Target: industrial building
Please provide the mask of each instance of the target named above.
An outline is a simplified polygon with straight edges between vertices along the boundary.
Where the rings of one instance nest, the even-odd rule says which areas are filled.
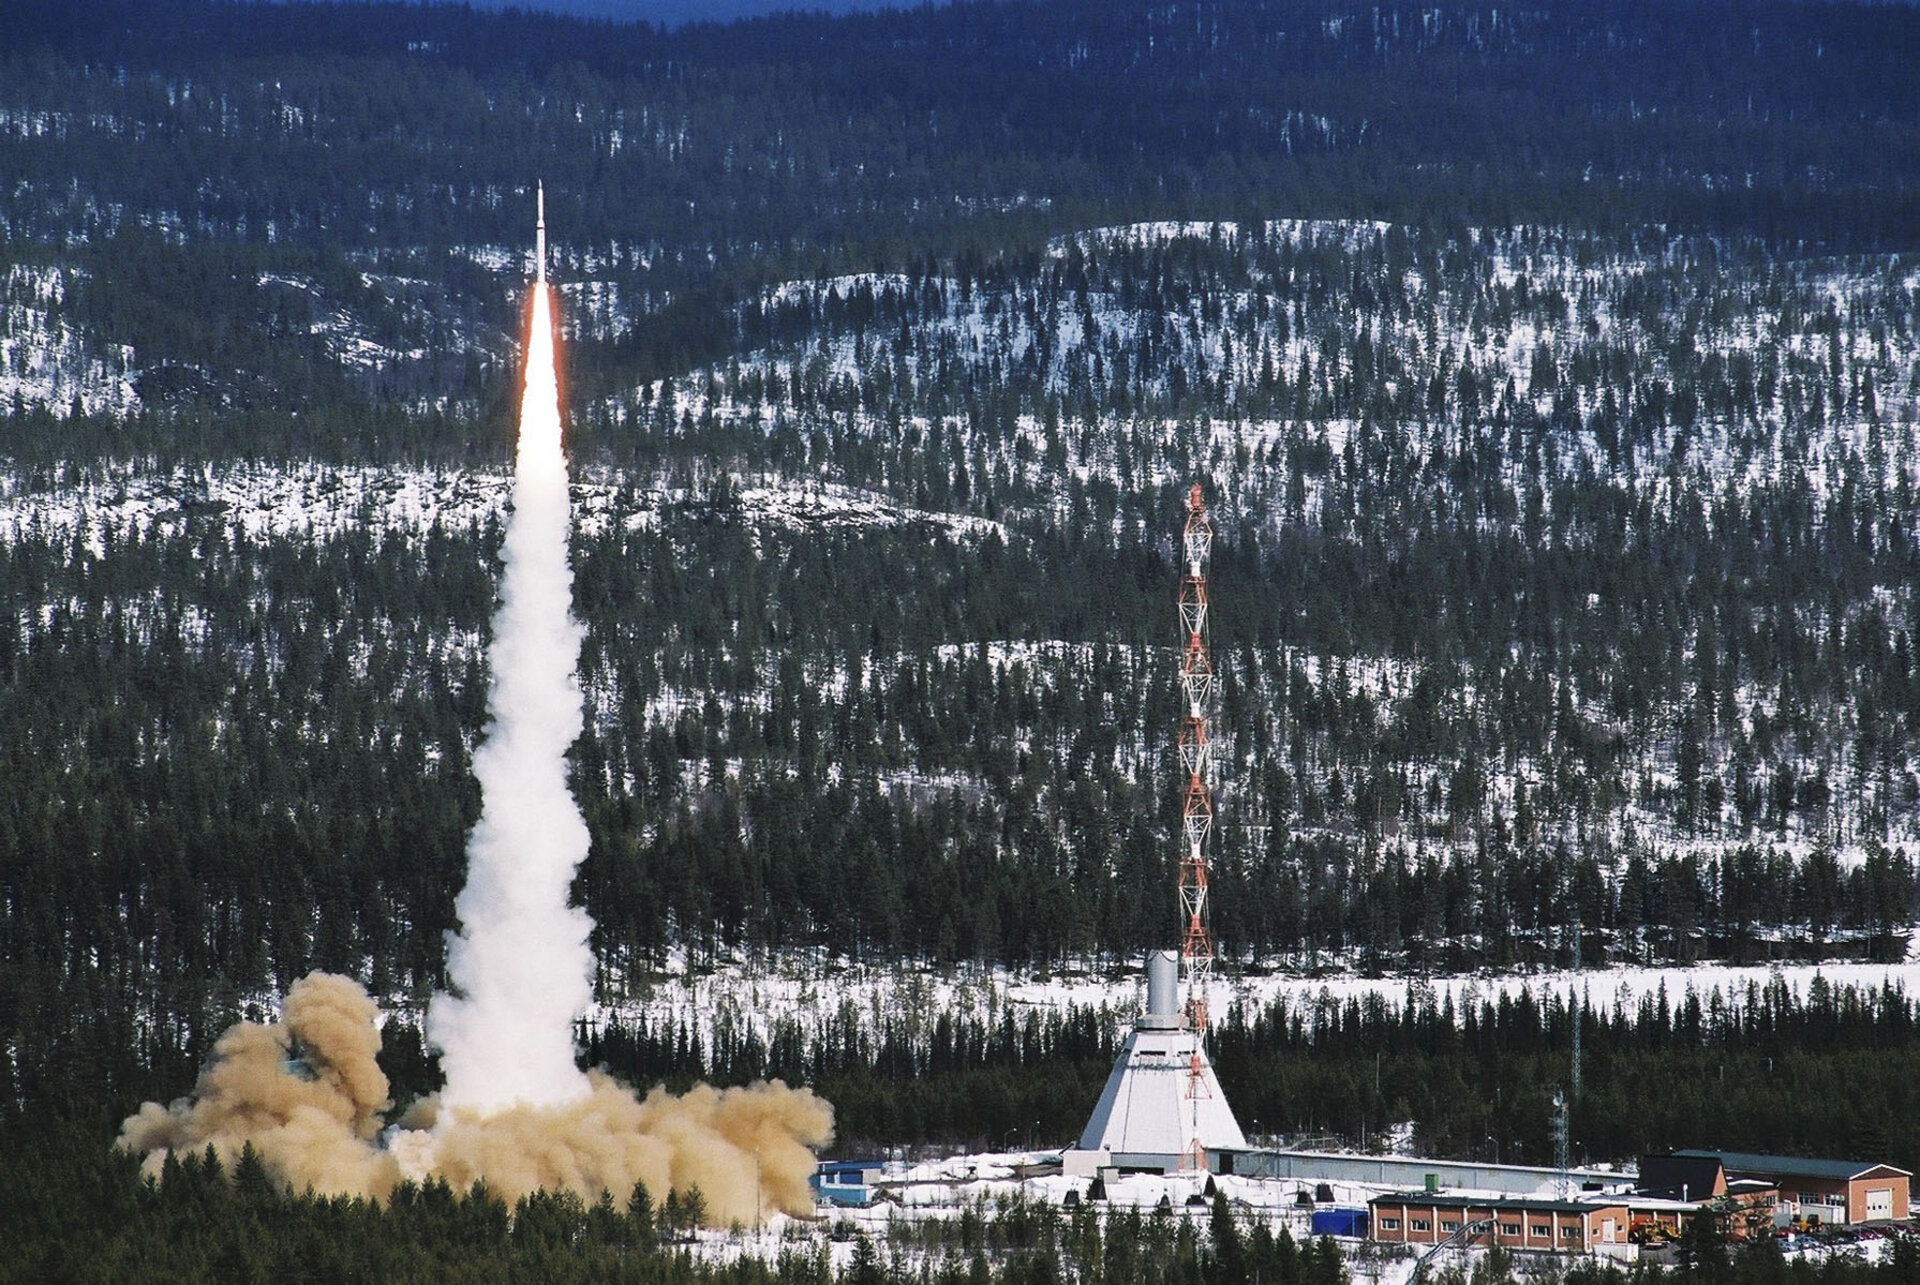
[[[1465,1189],[1518,1197],[1564,1196],[1570,1183],[1579,1192],[1609,1192],[1632,1186],[1632,1174],[1615,1170],[1585,1167],[1558,1168],[1392,1155],[1378,1155],[1305,1150],[1263,1149],[1222,1156],[1216,1168],[1243,1177],[1334,1182],[1405,1189]]]
[[[1338,1173],[1342,1178],[1364,1182],[1405,1175],[1407,1166],[1435,1166],[1425,1175],[1426,1189],[1375,1196],[1368,1203],[1368,1234],[1374,1241],[1409,1245],[1496,1244],[1512,1250],[1633,1254],[1630,1243],[1677,1237],[1690,1218],[1704,1210],[1720,1218],[1728,1235],[1765,1235],[1795,1216],[1827,1225],[1908,1217],[1910,1174],[1891,1165],[1710,1151],[1679,1151],[1643,1156],[1635,1189],[1628,1194],[1604,1171],[1583,1171],[1582,1198],[1505,1194],[1559,1171],[1487,1166],[1451,1166],[1430,1161],[1260,1153],[1234,1157],[1236,1173],[1257,1168],[1271,1176]],[[1482,1184],[1495,1189],[1444,1191],[1441,1183]],[[1573,1173],[1557,1186],[1570,1192]]]
[[[1782,1218],[1799,1217],[1828,1224],[1844,1224],[1909,1217],[1911,1173],[1893,1166],[1867,1162],[1685,1149],[1641,1158],[1641,1189],[1651,1194],[1697,1200],[1725,1198],[1766,1186],[1775,1189]]]
[[[1372,1240],[1434,1247],[1461,1233],[1473,1235],[1471,1224],[1484,1224],[1474,1238],[1478,1244],[1496,1244],[1509,1249],[1568,1253],[1595,1252],[1600,1246],[1626,1244],[1629,1230],[1628,1210],[1623,1202],[1509,1198],[1485,1194],[1421,1192],[1380,1195],[1368,1202]]]
[[[884,1169],[885,1161],[875,1160],[821,1161],[809,1181],[818,1201],[822,1203],[847,1206],[866,1206],[872,1203],[877,1190],[872,1178]]]
[[[1172,951],[1158,951],[1149,956],[1146,1009],[1127,1039],[1076,1147],[1062,1153],[1063,1172],[1089,1178],[1102,1170],[1171,1172],[1186,1167],[1202,1172],[1231,1153],[1245,1151],[1249,1145],[1206,1057],[1200,1033],[1184,1023],[1177,1000],[1177,965]]]

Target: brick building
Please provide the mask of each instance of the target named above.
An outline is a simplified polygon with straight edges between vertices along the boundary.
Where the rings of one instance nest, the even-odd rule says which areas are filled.
[[[1787,1213],[1835,1224],[1882,1220],[1905,1220],[1909,1215],[1911,1173],[1889,1165],[1865,1162],[1694,1150],[1643,1157],[1641,1164],[1641,1189],[1666,1188],[1685,1174],[1691,1187],[1711,1167],[1719,1170],[1715,1191],[1689,1191],[1690,1199],[1727,1194],[1730,1188],[1759,1183],[1777,1187],[1779,1206]]]
[[[1429,1192],[1411,1192],[1378,1196],[1369,1201],[1371,1237],[1376,1241],[1417,1245],[1436,1245],[1472,1222],[1490,1221],[1490,1231],[1476,1240],[1477,1244],[1498,1244],[1508,1249],[1573,1253],[1589,1252],[1603,1245],[1626,1243],[1629,1225],[1626,1206],[1616,1202],[1582,1202]]]

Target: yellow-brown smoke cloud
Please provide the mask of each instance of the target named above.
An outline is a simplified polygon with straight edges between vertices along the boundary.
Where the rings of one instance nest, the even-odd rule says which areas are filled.
[[[589,1094],[560,1106],[512,1108],[489,1114],[443,1109],[431,1098],[415,1106],[388,1147],[380,1142],[389,1087],[375,1060],[379,1047],[376,1005],[357,984],[345,978],[315,972],[289,990],[283,1022],[268,1027],[244,1021],[222,1036],[192,1095],[165,1107],[149,1102],[125,1122],[118,1147],[144,1156],[148,1172],[157,1172],[168,1152],[214,1147],[229,1166],[250,1142],[270,1172],[294,1190],[385,1199],[401,1178],[443,1177],[458,1191],[480,1180],[509,1203],[536,1189],[571,1190],[591,1202],[604,1190],[623,1202],[638,1181],[656,1202],[698,1186],[713,1224],[752,1223],[773,1210],[809,1213],[813,1151],[832,1139],[832,1106],[809,1091],[774,1083],[722,1090],[702,1085],[679,1097],[657,1086],[643,1099],[604,1074],[591,1074]]]
[[[400,1174],[393,1158],[373,1145],[388,1101],[388,1082],[375,1060],[380,1044],[374,1002],[351,979],[315,972],[290,989],[283,1022],[270,1026],[243,1021],[222,1035],[191,1096],[165,1108],[150,1101],[125,1122],[118,1146],[145,1156],[148,1172],[156,1174],[168,1151],[197,1150],[211,1144],[230,1165],[249,1141],[266,1165],[293,1189],[386,1197]],[[312,1078],[287,1064],[296,1049],[301,1052]]]

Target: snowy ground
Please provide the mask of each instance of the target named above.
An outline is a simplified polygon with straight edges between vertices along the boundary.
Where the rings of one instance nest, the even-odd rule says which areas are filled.
[[[114,462],[78,469],[55,485],[33,485],[0,471],[0,544],[33,535],[61,538],[83,531],[100,556],[104,533],[142,532],[181,519],[215,520],[252,539],[279,537],[322,539],[350,531],[416,533],[433,529],[472,530],[503,516],[510,498],[511,474],[499,471],[316,464],[262,465],[238,462],[202,467],[155,468],[141,463]],[[842,485],[768,475],[736,477],[739,513],[749,519],[814,530],[824,527],[883,529],[909,525],[942,528],[957,536],[976,539],[1004,528],[985,519],[904,507],[876,493]],[[601,534],[613,520],[635,527],[652,526],[664,510],[708,502],[705,488],[591,469],[576,477],[572,489],[575,528],[587,536]]]
[[[986,1214],[1017,1199],[1062,1206],[1069,1194],[1084,1195],[1088,1182],[1051,1173],[1026,1174],[1029,1169],[1050,1168],[1058,1152],[1014,1151],[972,1154],[916,1163],[892,1161],[877,1181],[888,1197],[866,1207],[821,1206],[813,1223],[777,1216],[758,1230],[704,1233],[698,1249],[701,1257],[724,1262],[747,1255],[771,1259],[797,1248],[811,1258],[823,1243],[838,1270],[847,1266],[859,1235],[885,1245],[894,1229],[916,1221],[959,1218],[969,1208]],[[1169,1216],[1193,1220],[1203,1233],[1212,1208],[1203,1193],[1206,1176],[1128,1175],[1108,1185],[1105,1208],[1153,1211],[1165,1201]],[[1311,1208],[1297,1205],[1298,1180],[1259,1181],[1228,1176],[1213,1179],[1238,1211],[1303,1240],[1310,1235]],[[1334,1195],[1340,1203],[1361,1204],[1374,1190],[1340,1184]],[[1355,1261],[1355,1271],[1373,1277],[1367,1266],[1393,1266],[1402,1260],[1381,1261],[1372,1253]],[[1392,1285],[1400,1276],[1377,1276],[1382,1285]],[[1358,1256],[1359,1242],[1348,1242],[1348,1251]]]
[[[821,1205],[812,1221],[775,1215],[763,1228],[702,1232],[694,1252],[708,1261],[732,1261],[746,1256],[772,1260],[793,1252],[811,1259],[824,1252],[838,1271],[847,1268],[860,1236],[886,1247],[898,1229],[919,1221],[957,1218],[969,1208],[985,1216],[1018,1200],[1062,1207],[1069,1198],[1084,1199],[1088,1182],[1047,1171],[1058,1152],[1004,1151],[955,1156],[924,1162],[890,1161],[876,1181],[886,1197],[864,1208]],[[1316,1184],[1295,1179],[1262,1180],[1216,1175],[1212,1180],[1243,1220],[1257,1220],[1277,1233],[1284,1228],[1299,1242],[1311,1237],[1312,1208],[1297,1199]],[[1094,1209],[1155,1211],[1164,1207],[1166,1216],[1191,1220],[1204,1239],[1212,1205],[1204,1194],[1206,1175],[1127,1175],[1107,1185],[1105,1203]],[[1336,1237],[1354,1280],[1372,1285],[1404,1285],[1413,1275],[1417,1255],[1414,1249]],[[1844,1257],[1877,1264],[1891,1253],[1892,1241],[1871,1232],[1855,1240],[1789,1239],[1781,1244],[1785,1256],[1817,1263]],[[1386,1188],[1348,1183],[1333,1183],[1334,1207],[1359,1207]],[[1484,1248],[1450,1252],[1446,1264],[1471,1271]],[[916,1251],[906,1251],[910,1261],[917,1265]]]
[[[123,345],[95,343],[68,325],[59,311],[73,282],[67,270],[16,265],[0,270],[0,404],[45,406],[64,416],[77,402],[86,413],[130,413],[139,404],[132,382],[134,350]]]

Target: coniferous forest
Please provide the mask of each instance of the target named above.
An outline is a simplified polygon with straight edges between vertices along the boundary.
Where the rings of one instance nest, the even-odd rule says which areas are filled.
[[[587,717],[572,776],[594,843],[574,892],[593,917],[602,1015],[583,1029],[582,1058],[639,1081],[783,1077],[819,1088],[851,1144],[979,1143],[1022,1127],[1064,1139],[1085,1118],[1124,1028],[1112,1009],[768,1026],[725,1045],[635,1017],[632,1002],[680,974],[909,963],[934,970],[1115,968],[1172,939],[1177,852],[1175,544],[1186,486],[1202,482],[1219,536],[1211,566],[1216,808],[1212,910],[1224,971],[1425,976],[1569,966],[1903,960],[1920,914],[1920,667],[1913,652],[1920,525],[1920,9],[1779,1],[1429,6],[1224,1],[991,3],[664,29],[442,5],[0,0],[0,826],[0,1104],[42,1195],[84,1187],[155,1235],[271,1217],[323,1240],[356,1219],[368,1243],[443,1244],[454,1222],[533,1272],[541,1216],[570,1244],[653,1245],[672,1223],[587,1208],[524,1216],[451,1192],[378,1214],[213,1183],[195,1162],[150,1192],[100,1149],[112,1114],[184,1091],[218,1033],[314,967],[357,977],[393,1010],[384,1058],[403,1098],[435,1085],[417,1017],[438,986],[473,820],[535,178],[544,179],[560,302]],[[1575,1019],[1594,1053],[1571,1124],[1583,1157],[1693,1144],[1920,1161],[1910,1076],[1920,996],[1840,988],[1568,1011],[1557,999],[1440,1008],[1413,983],[1403,1006],[1236,1007],[1216,1031],[1216,1062],[1245,1122],[1364,1145],[1401,1120],[1435,1153],[1549,1161],[1549,1104]],[[1099,1261],[1101,1228],[1048,1219],[929,1252],[1015,1278],[1070,1239]],[[1149,1252],[1216,1274],[1227,1243],[1304,1282],[1313,1251],[1167,1227]],[[247,1237],[198,1239],[157,1273],[225,1275],[192,1256]],[[661,1251],[660,1280],[701,1271]]]

